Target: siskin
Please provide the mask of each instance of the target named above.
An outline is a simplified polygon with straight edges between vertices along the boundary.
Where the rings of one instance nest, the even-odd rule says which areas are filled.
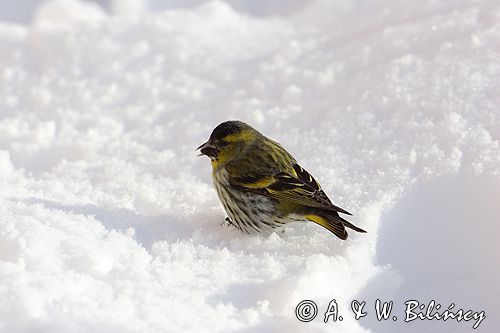
[[[227,221],[242,231],[250,234],[273,229],[294,221],[312,221],[327,229],[343,240],[348,237],[346,227],[359,232],[366,232],[341,217],[339,213],[351,215],[350,213],[332,203],[315,179],[297,163],[295,159],[278,143],[268,138],[247,124],[240,121],[226,121],[216,127],[207,142],[198,147],[203,155],[210,157],[213,170],[213,180],[218,195],[228,216]]]

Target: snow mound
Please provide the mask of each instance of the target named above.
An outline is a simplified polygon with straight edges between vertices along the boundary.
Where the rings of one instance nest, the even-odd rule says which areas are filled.
[[[0,24],[0,300],[0,331],[108,332],[328,332],[333,326],[344,332],[371,332],[411,330],[469,332],[472,324],[451,322],[378,323],[373,317],[357,321],[349,312],[351,300],[393,299],[401,313],[403,301],[414,298],[426,302],[431,298],[486,312],[487,318],[479,328],[488,333],[500,326],[498,304],[500,269],[493,258],[498,252],[500,176],[499,49],[494,47],[500,36],[500,6],[494,1],[413,2],[317,1],[280,17],[250,17],[221,1],[209,2],[197,7],[122,17],[109,16],[94,6],[75,1],[51,1],[38,10],[37,22],[26,28]],[[334,202],[354,213],[353,223],[369,231],[342,242],[314,224],[297,224],[276,235],[249,237],[222,225],[225,215],[212,187],[209,162],[194,152],[218,123],[230,119],[242,119],[283,144],[321,183]],[[310,324],[297,321],[294,308],[303,299],[315,300],[321,312]],[[342,322],[323,324],[322,312],[334,297],[344,313]],[[55,17],[65,16],[64,24],[39,24]]]

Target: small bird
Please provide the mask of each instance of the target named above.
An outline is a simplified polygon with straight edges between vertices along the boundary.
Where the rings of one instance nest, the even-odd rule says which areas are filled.
[[[304,169],[296,161],[280,144],[268,138],[244,122],[238,121],[227,121],[218,125],[212,132],[208,141],[196,149],[201,151],[200,156],[205,155],[211,159],[213,181],[219,198],[228,216],[227,221],[242,231],[249,234],[268,231],[294,221],[312,221],[327,229],[344,241],[348,236],[346,227],[359,232],[367,232],[355,226],[340,216],[339,213],[353,215],[332,203],[316,180]]]

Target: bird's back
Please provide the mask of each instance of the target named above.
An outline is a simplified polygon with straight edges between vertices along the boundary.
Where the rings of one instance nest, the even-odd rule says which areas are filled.
[[[226,169],[230,175],[239,178],[247,176],[273,176],[281,172],[293,172],[293,166],[296,162],[294,158],[278,143],[266,137],[262,140],[257,140],[251,145],[237,158],[233,160],[226,165]]]

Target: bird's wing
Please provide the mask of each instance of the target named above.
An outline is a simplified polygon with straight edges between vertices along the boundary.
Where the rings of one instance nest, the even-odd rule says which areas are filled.
[[[243,177],[230,178],[230,185],[241,190],[253,192],[257,193],[280,200],[288,201],[305,206],[343,213],[350,215],[350,213],[332,203],[326,195],[317,181],[304,169],[295,163],[290,171],[280,172],[274,175],[247,175]]]

